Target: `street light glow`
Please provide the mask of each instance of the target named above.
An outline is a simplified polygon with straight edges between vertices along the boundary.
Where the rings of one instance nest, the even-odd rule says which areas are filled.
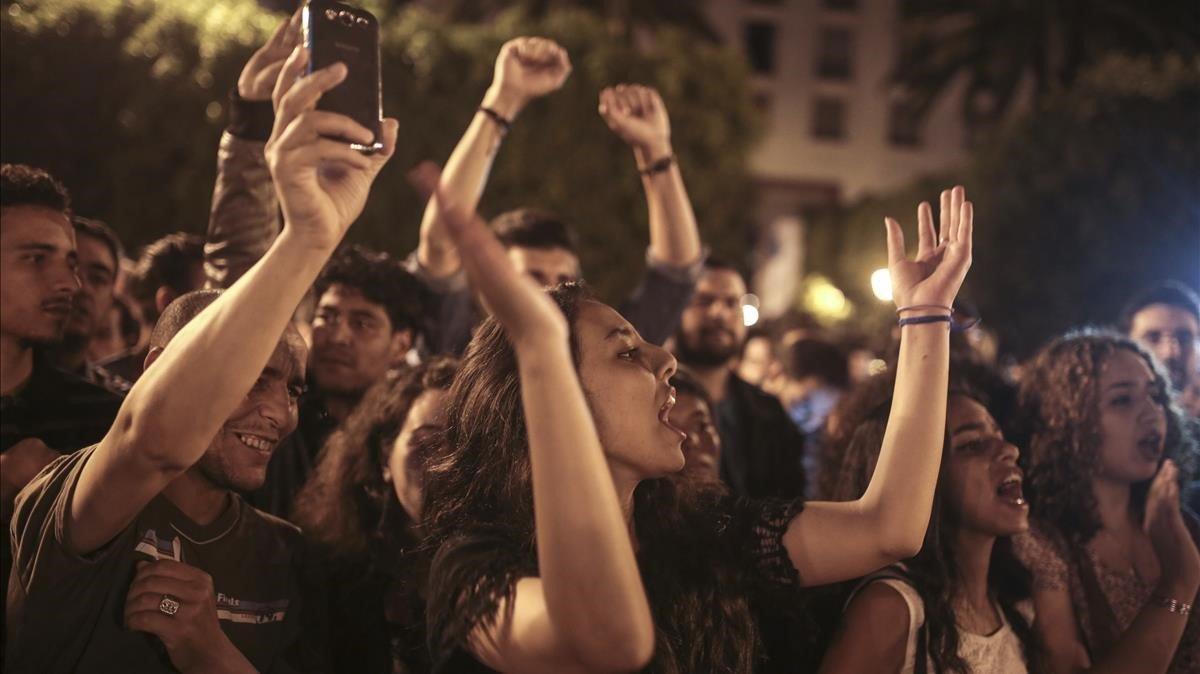
[[[885,268],[874,270],[870,277],[870,282],[873,294],[881,301],[891,301],[893,297],[889,271]]]
[[[759,305],[759,298],[752,293],[744,294],[741,299],[743,322],[746,327],[750,327],[756,324],[760,318]]]

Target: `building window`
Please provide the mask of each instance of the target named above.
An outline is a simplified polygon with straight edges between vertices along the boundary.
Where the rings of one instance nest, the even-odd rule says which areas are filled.
[[[839,11],[854,11],[857,7],[858,3],[857,0],[822,0],[821,5],[827,9]]]
[[[774,23],[766,21],[755,21],[745,24],[745,48],[753,73],[770,75],[775,71],[776,59],[776,41],[777,29]]]
[[[922,120],[915,106],[909,102],[901,100],[892,102],[889,115],[889,139],[892,144],[899,146],[917,146],[921,144],[921,125]]]
[[[837,140],[845,138],[846,134],[846,105],[841,99],[831,98],[817,98],[814,103],[812,133],[814,137],[822,139]]]
[[[817,57],[817,75],[823,79],[842,80],[850,79],[852,75],[853,39],[851,30],[841,27],[825,27],[821,29],[818,43],[819,51]]]

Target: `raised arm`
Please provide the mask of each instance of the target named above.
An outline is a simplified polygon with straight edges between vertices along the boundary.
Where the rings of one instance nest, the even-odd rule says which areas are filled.
[[[441,183],[447,196],[467,211],[474,212],[482,195],[492,163],[507,129],[505,124],[511,123],[530,101],[559,89],[572,69],[566,51],[552,41],[543,38],[521,37],[505,43],[497,56],[493,81],[462,138],[453,151],[442,173]],[[437,199],[431,199],[426,207],[421,224],[417,258],[424,271],[433,278],[443,278],[458,272],[461,263],[452,238],[441,221],[441,211]]]
[[[691,266],[701,258],[702,246],[696,219],[672,147],[668,112],[658,92],[646,86],[622,84],[602,91],[599,98],[599,112],[610,129],[632,148],[647,200],[650,231],[650,256],[653,261],[676,268]]]
[[[1034,597],[1036,616],[1034,626],[1045,646],[1050,671],[1059,674],[1074,674],[1080,672],[1136,674],[1161,674],[1169,668],[1188,621],[1189,615],[1169,610],[1154,599],[1142,607],[1129,626],[1107,650],[1093,659],[1078,637],[1078,621],[1066,584],[1035,586]],[[1144,528],[1150,536],[1161,567],[1161,576],[1155,591],[1156,596],[1193,604],[1200,582],[1200,557],[1184,520],[1181,509],[1178,482],[1178,468],[1168,460],[1156,476],[1147,498]]]
[[[928,525],[944,440],[949,366],[949,330],[946,321],[903,326],[892,406],[877,466],[864,495],[855,502],[811,502],[790,524],[783,541],[804,585],[818,585],[856,577],[919,552]],[[973,209],[960,186],[941,194],[941,242],[936,241],[930,204],[919,205],[919,247],[915,260],[907,260],[902,230],[894,219],[886,219],[889,269],[897,307],[943,307],[903,311],[902,318],[938,315],[947,316],[972,260]]]
[[[385,151],[369,158],[321,135],[337,135],[371,141],[371,133],[344,116],[314,110],[320,95],[343,81],[347,70],[339,63],[300,80],[307,61],[306,51],[297,47],[283,68],[275,89],[276,121],[266,152],[284,216],[285,228],[264,256],[242,279],[182,329],[126,397],[114,424],[82,470],[69,510],[66,546],[80,555],[98,549],[120,532],[156,494],[203,455],[217,431],[260,376],[296,306],[352,222],[361,211],[373,179],[393,152],[397,126],[394,120],[384,122]]]
[[[298,10],[291,18],[281,23],[267,43],[254,52],[241,71],[235,91],[230,100],[229,125],[221,137],[217,160],[217,171],[204,250],[204,266],[209,288],[228,288],[262,257],[280,231],[279,206],[265,156],[265,143],[271,131],[273,119],[272,90],[285,60],[300,40],[300,14]]]
[[[552,301],[529,279],[517,273],[509,263],[503,249],[477,215],[453,205],[443,190],[439,199],[446,210],[445,220],[473,286],[481,290],[493,316],[503,325],[516,353],[531,457],[538,559],[541,577],[520,579],[511,605],[501,604],[493,621],[484,621],[472,636],[472,650],[483,662],[501,671],[542,672],[627,671],[643,668],[653,652],[655,632],[624,516],[572,361],[566,320]]]

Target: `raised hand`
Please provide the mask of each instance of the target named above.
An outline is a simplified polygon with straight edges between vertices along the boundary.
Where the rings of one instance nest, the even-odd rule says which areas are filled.
[[[222,631],[217,617],[215,593],[211,577],[207,573],[183,563],[167,559],[150,562],[140,562],[126,598],[124,616],[127,629],[152,634],[162,642],[173,665],[182,672],[245,670],[248,664]]]
[[[646,86],[621,84],[614,87],[605,88],[599,95],[599,113],[611,130],[636,151],[641,152],[643,161],[653,161],[671,154],[670,127],[668,112],[658,92],[654,89]]]
[[[307,49],[298,45],[282,67],[272,96],[276,115],[272,134],[266,145],[266,155],[284,216],[285,232],[301,235],[311,244],[332,249],[340,241],[346,230],[362,211],[373,180],[394,151],[398,125],[395,119],[385,119],[381,125],[383,149],[372,155],[364,155],[332,137],[346,138],[366,145],[374,141],[373,133],[346,116],[314,109],[322,94],[340,84],[348,74],[345,64],[337,63],[302,77],[308,58]]]
[[[280,24],[269,40],[250,57],[239,76],[237,84],[238,96],[246,101],[268,101],[272,99],[272,93],[280,72],[287,57],[300,42],[301,28],[301,10],[297,10],[291,17]]]
[[[941,192],[940,223],[940,242],[934,229],[931,205],[923,201],[918,208],[918,251],[914,261],[907,258],[903,233],[898,222],[891,218],[885,218],[889,267],[893,296],[897,306],[928,305],[951,306],[960,288],[972,261],[973,204],[965,199],[965,190],[960,186]]]
[[[519,37],[504,43],[496,59],[493,82],[484,100],[484,106],[493,108],[509,119],[513,119],[529,101],[553,92],[562,87],[572,69],[569,57],[565,49],[549,39],[534,37]]]
[[[1189,589],[1190,596],[1176,596],[1171,598],[1191,603],[1200,582],[1200,555],[1183,518],[1178,482],[1179,472],[1174,462],[1168,459],[1163,464],[1151,485],[1145,504],[1144,529],[1149,536],[1162,569],[1162,580],[1169,584],[1177,584]]]
[[[568,336],[568,327],[564,316],[550,297],[529,277],[515,271],[503,247],[484,221],[474,212],[466,209],[454,201],[450,191],[439,184],[440,172],[432,162],[424,162],[408,176],[418,190],[437,200],[446,229],[453,240],[472,287],[478,289],[489,311],[504,327],[509,339],[518,351],[527,346],[533,348],[556,341],[565,342]]]

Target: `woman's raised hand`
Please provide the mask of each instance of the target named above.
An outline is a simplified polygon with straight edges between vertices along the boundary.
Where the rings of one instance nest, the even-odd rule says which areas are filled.
[[[932,209],[928,202],[922,202],[918,208],[918,250],[915,259],[909,260],[906,252],[903,232],[898,222],[890,217],[886,219],[889,268],[894,300],[899,307],[918,305],[951,306],[972,262],[973,204],[965,199],[965,190],[960,186],[941,192],[940,219],[940,232],[934,230]]]
[[[1200,583],[1200,555],[1184,520],[1178,483],[1179,470],[1173,461],[1167,460],[1163,464],[1151,485],[1145,504],[1144,529],[1150,537],[1161,567],[1163,582],[1190,588],[1190,595],[1171,597],[1191,604]]]
[[[509,260],[505,250],[485,222],[473,211],[468,210],[454,201],[449,191],[440,186],[440,172],[433,163],[424,163],[410,174],[410,178],[419,190],[438,200],[445,226],[453,240],[473,288],[478,290],[488,310],[501,323],[518,353],[524,347],[535,348],[555,343],[565,344],[569,334],[566,319],[549,295],[531,278],[517,272]]]

